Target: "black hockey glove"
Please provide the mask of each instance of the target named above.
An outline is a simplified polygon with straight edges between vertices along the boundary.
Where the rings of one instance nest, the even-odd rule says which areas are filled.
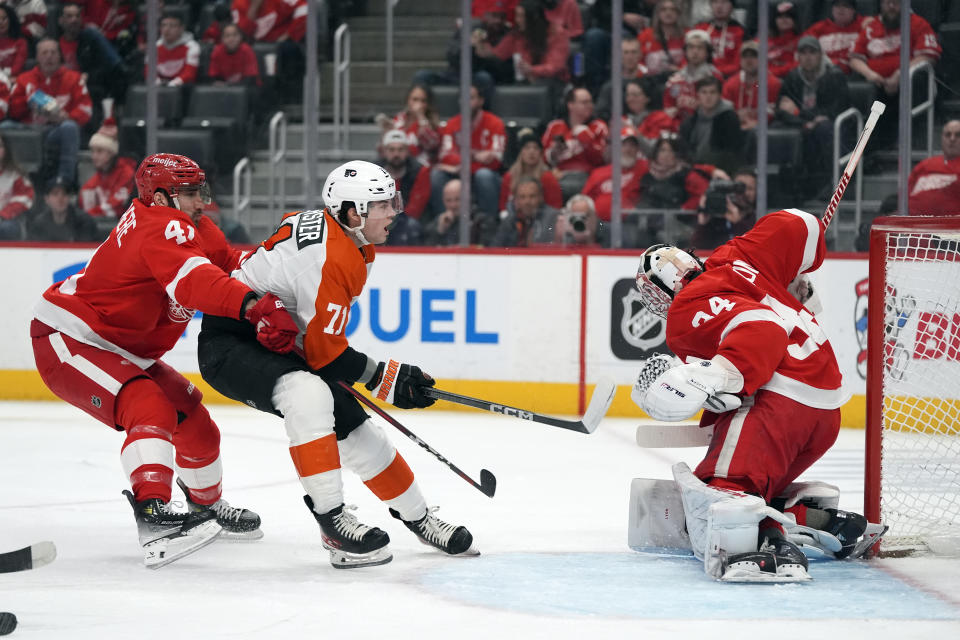
[[[377,399],[388,402],[401,409],[424,408],[434,404],[435,399],[427,397],[424,392],[425,388],[434,386],[435,380],[416,366],[400,363],[394,360],[390,360],[386,362],[380,362],[373,377],[365,386]]]

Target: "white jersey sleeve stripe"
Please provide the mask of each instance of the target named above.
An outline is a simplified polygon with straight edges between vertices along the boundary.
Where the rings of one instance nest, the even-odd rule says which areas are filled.
[[[121,390],[122,384],[108,373],[104,371],[82,356],[70,353],[69,349],[60,333],[51,333],[48,340],[60,361],[74,368],[91,380],[105,389],[112,395],[116,396]]]
[[[180,281],[187,277],[191,271],[200,266],[206,264],[211,264],[208,258],[200,256],[193,256],[185,261],[172,281],[166,286],[165,290],[169,298],[179,304],[175,294],[176,288]]]
[[[772,310],[762,309],[752,309],[738,314],[731,319],[724,328],[721,333],[720,341],[722,342],[731,331],[743,324],[750,322],[771,322],[780,326],[788,336],[793,329],[784,320]]]
[[[807,233],[801,265],[794,277],[796,277],[810,268],[816,258],[816,253],[819,241],[820,233],[820,224],[818,219],[810,213],[797,209],[785,209],[785,211],[801,218],[807,227]]]

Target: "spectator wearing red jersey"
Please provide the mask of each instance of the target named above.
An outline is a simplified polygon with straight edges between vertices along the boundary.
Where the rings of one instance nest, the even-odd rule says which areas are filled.
[[[545,158],[552,167],[559,181],[565,201],[582,189],[591,171],[604,164],[609,134],[606,124],[601,120],[594,117],[592,96],[586,88],[572,87],[565,96],[566,118],[553,120],[548,125],[542,137]]]
[[[406,136],[402,130],[393,129],[383,135],[380,147],[381,156],[377,163],[384,168],[393,178],[403,199],[404,214],[415,219],[420,219],[430,200],[431,190],[430,169],[411,156]]]
[[[65,67],[83,74],[93,104],[97,109],[102,103],[102,99],[109,97],[119,104],[124,100],[127,86],[125,70],[120,57],[115,49],[97,27],[84,26],[83,9],[79,2],[69,2],[62,5],[58,22],[60,29],[59,43]]]
[[[621,164],[622,168],[621,189],[621,205],[623,209],[632,209],[636,206],[640,193],[640,178],[647,172],[649,163],[640,155],[640,145],[638,133],[631,127],[624,127],[621,132]],[[592,171],[581,193],[589,197],[594,204],[595,212],[599,219],[607,222],[611,219],[613,164],[607,164]]]
[[[76,171],[81,127],[87,124],[92,114],[92,104],[83,79],[79,73],[62,67],[59,43],[54,38],[43,38],[36,45],[37,66],[18,77],[10,98],[10,118],[25,124],[44,128],[44,157],[41,175],[46,179],[58,174],[66,183],[74,183]]]
[[[305,70],[305,54],[300,44],[305,38],[308,8],[306,0],[232,0],[232,17],[249,39],[258,42],[266,42],[277,43],[277,58],[276,81],[278,93],[285,102],[300,102],[302,98],[302,83]]]
[[[19,19],[14,8],[8,4],[0,5],[0,70],[8,76],[14,78],[21,73],[27,58],[28,47],[26,38],[22,36]]]
[[[82,187],[80,193],[80,207],[93,217],[118,218],[124,213],[132,198],[136,166],[133,160],[118,156],[118,135],[116,123],[109,117],[88,142],[95,172]]]
[[[633,38],[624,38],[621,45],[622,59],[622,80],[621,84],[625,90],[626,83],[630,80],[641,78],[647,74],[647,68],[640,63],[641,53],[639,41]],[[611,113],[612,87],[610,80],[606,80],[597,94],[596,111],[599,117],[608,121]]]
[[[46,35],[47,27],[47,7],[44,0],[10,0],[5,3],[14,6],[18,15],[23,35],[35,43]]]
[[[572,39],[581,36],[584,32],[580,10],[576,0],[542,0],[545,10],[544,14],[546,18],[551,24],[555,25],[566,33],[567,37]]]
[[[60,177],[54,177],[47,185],[44,197],[44,207],[27,222],[27,240],[45,242],[95,242],[103,239],[93,218],[70,202],[74,191],[73,186],[65,182]]]
[[[86,25],[97,28],[108,41],[115,45],[122,39],[131,37],[131,33],[136,21],[136,11],[132,3],[122,0],[87,0],[84,12]]]
[[[858,15],[855,0],[833,0],[830,17],[826,18],[811,25],[803,34],[816,37],[820,42],[823,52],[840,71],[846,74],[850,72],[850,57],[862,28],[863,16]]]
[[[909,215],[960,215],[960,120],[954,119],[945,123],[942,131],[941,144],[943,154],[926,159],[917,164],[911,172],[908,180],[909,206]]]
[[[517,145],[519,150],[516,160],[503,176],[500,191],[499,208],[501,212],[506,209],[512,197],[513,185],[523,178],[530,177],[537,179],[541,184],[544,202],[548,205],[557,209],[563,206],[562,195],[560,185],[552,171],[543,159],[543,145],[532,129],[526,128],[519,132]]]
[[[632,127],[636,132],[641,154],[645,157],[649,156],[655,143],[663,133],[675,132],[677,128],[675,121],[662,110],[652,109],[653,95],[655,95],[654,80],[649,77],[628,81],[624,89],[623,125]]]
[[[759,46],[756,40],[751,40],[743,43],[740,53],[740,63],[741,69],[739,73],[730,77],[724,82],[722,90],[722,98],[731,103],[739,118],[741,131],[754,131],[758,120],[759,66],[758,52]],[[767,77],[767,116],[768,122],[772,120],[778,95],[782,84],[781,80],[768,70]]]
[[[512,57],[517,81],[535,84],[545,84],[555,90],[569,80],[567,64],[569,53],[569,37],[561,28],[551,24],[545,16],[543,7],[538,0],[522,0],[516,7],[514,28],[505,35],[494,48],[485,41],[478,43],[477,54],[483,57],[496,57],[502,60],[506,60]]]
[[[683,68],[671,75],[666,84],[663,97],[664,111],[679,125],[697,109],[697,99],[695,85],[697,81],[711,76],[722,80],[722,76],[711,61],[712,49],[709,34],[702,30],[690,30],[685,36],[684,53],[686,64]]]
[[[207,76],[216,85],[226,85],[241,84],[252,87],[260,86],[260,76],[256,56],[252,48],[243,39],[243,33],[236,24],[227,24],[221,31],[220,43],[215,46],[211,53]]]
[[[378,114],[375,119],[386,132],[395,129],[402,131],[406,137],[409,148],[409,155],[415,158],[422,164],[429,167],[436,163],[441,143],[440,121],[433,104],[433,93],[427,84],[413,83],[407,95],[405,108],[391,120],[384,114]]]
[[[22,223],[23,215],[33,206],[34,196],[34,189],[29,179],[17,163],[12,151],[9,149],[1,129],[0,131],[0,240],[19,240],[23,234]]]
[[[660,0],[654,8],[651,26],[643,30],[638,36],[641,47],[641,61],[646,67],[651,75],[660,76],[663,81],[684,65],[684,35],[686,28],[677,0]]]
[[[781,78],[797,65],[796,54],[796,45],[800,37],[799,28],[799,18],[797,10],[791,2],[781,2],[776,5],[775,11],[771,13],[771,19],[770,36],[768,40],[768,68],[775,75]]]
[[[470,91],[469,104],[471,112],[471,145],[469,158],[471,165],[472,189],[479,211],[489,216],[496,216],[501,180],[499,173],[506,142],[505,126],[502,120],[492,113],[483,110],[483,101],[478,87],[474,84]],[[461,162],[465,160],[459,145],[459,134],[461,127],[461,118],[459,114],[449,120],[441,132],[442,139],[439,163],[431,170],[431,211],[438,214],[442,209],[442,194],[444,185],[459,174]]]
[[[200,42],[216,44],[220,42],[223,28],[230,24],[236,24],[233,20],[231,10],[229,4],[221,2],[215,5],[212,14],[212,20],[200,37]]]
[[[0,120],[6,119],[9,109],[9,103],[11,95],[13,80],[0,70]],[[0,127],[8,125],[0,125]]]
[[[168,86],[192,85],[196,81],[199,63],[200,47],[191,34],[186,31],[181,15],[174,12],[165,12],[161,20],[160,27],[161,38],[157,43],[157,83]],[[145,78],[148,73],[145,67]]]
[[[729,77],[736,74],[740,70],[739,58],[740,48],[744,38],[745,31],[743,26],[731,18],[733,7],[733,0],[710,0],[710,6],[712,13],[712,19],[708,22],[699,24],[694,27],[709,33],[713,55],[713,64],[724,77]]]

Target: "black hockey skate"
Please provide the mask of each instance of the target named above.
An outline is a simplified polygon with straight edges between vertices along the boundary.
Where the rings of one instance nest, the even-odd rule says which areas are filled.
[[[759,582],[782,583],[811,581],[811,578],[807,571],[808,563],[806,557],[797,545],[780,536],[764,537],[759,547],[758,551],[736,554],[726,559],[720,580],[726,582]]]
[[[211,509],[199,512],[179,513],[172,509],[170,504],[155,498],[137,502],[130,490],[123,491],[133,509],[137,524],[140,543],[144,551],[144,563],[148,568],[156,569],[192,553],[213,542],[221,531],[221,527],[216,522],[216,515]]]
[[[414,521],[405,521],[396,510],[390,509],[390,514],[395,518],[402,521],[407,528],[414,533],[423,544],[430,546],[451,555],[475,556],[480,554],[479,550],[473,547],[473,536],[464,526],[457,526],[444,522],[433,514],[439,507],[430,507],[421,519]]]
[[[824,510],[830,514],[830,519],[825,529],[839,540],[842,546],[840,551],[835,552],[835,557],[839,559],[849,558],[854,559],[863,555],[879,541],[888,528],[884,525],[869,523],[863,515],[850,512],[829,508]]]
[[[222,528],[220,539],[231,541],[252,541],[261,539],[264,535],[260,527],[261,521],[258,514],[248,509],[233,507],[225,500],[221,499],[211,505],[203,505],[193,502],[190,496],[188,488],[179,477],[176,482],[185,495],[187,503],[191,512],[214,511],[217,522]]]
[[[334,509],[320,515],[314,511],[313,502],[309,495],[305,495],[303,500],[321,528],[323,545],[330,553],[331,564],[336,568],[345,569],[386,564],[392,560],[392,555],[387,546],[389,542],[389,535],[380,529],[362,524],[350,511],[356,508],[352,505],[346,507],[342,504]]]

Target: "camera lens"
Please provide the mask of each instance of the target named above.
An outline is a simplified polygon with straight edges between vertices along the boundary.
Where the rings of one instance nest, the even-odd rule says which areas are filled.
[[[570,224],[573,230],[577,232],[582,232],[586,231],[586,223],[584,218],[579,216],[570,218]]]

